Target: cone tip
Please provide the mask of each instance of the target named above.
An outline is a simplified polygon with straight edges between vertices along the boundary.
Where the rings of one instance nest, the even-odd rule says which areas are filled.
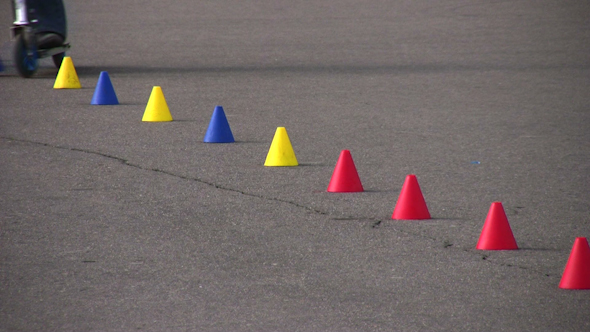
[[[216,105],[213,112],[214,114],[217,113],[221,113],[225,114],[223,107],[221,105],[217,105],[217,107]]]

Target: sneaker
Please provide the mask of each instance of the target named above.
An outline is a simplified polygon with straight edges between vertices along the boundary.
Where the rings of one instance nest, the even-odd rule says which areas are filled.
[[[37,47],[40,49],[47,49],[57,47],[63,45],[64,41],[63,37],[55,33],[47,32],[43,32],[45,33],[41,33],[37,34]]]

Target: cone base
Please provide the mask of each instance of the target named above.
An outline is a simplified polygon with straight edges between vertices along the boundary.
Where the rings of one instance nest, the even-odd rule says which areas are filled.
[[[265,161],[264,166],[267,167],[293,167],[298,166],[298,163],[290,163],[292,164],[284,163],[266,163]]]
[[[142,122],[148,122],[152,123],[159,122],[171,122],[174,120],[142,120]]]

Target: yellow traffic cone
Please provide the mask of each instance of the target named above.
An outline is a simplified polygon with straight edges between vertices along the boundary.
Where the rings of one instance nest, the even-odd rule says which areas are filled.
[[[64,57],[54,84],[54,89],[80,89],[81,85],[72,60],[70,56]]]
[[[267,156],[264,166],[298,166],[298,163],[296,157],[285,128],[283,127],[278,127],[276,131]]]
[[[160,86],[154,86],[149,99],[143,116],[142,121],[151,122],[166,122],[174,120],[171,115],[167,104]]]

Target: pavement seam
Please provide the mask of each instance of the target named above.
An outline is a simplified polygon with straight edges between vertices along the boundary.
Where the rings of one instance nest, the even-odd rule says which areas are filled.
[[[33,144],[51,148],[80,152],[100,156],[117,161],[127,166],[133,167],[141,170],[150,171],[163,174],[185,180],[193,181],[210,186],[216,189],[233,192],[251,197],[283,203],[289,204],[309,211],[316,214],[328,216],[328,212],[323,211],[306,206],[295,202],[272,197],[254,194],[228,187],[223,186],[198,178],[181,175],[157,168],[148,168],[130,162],[126,159],[108,154],[90,150],[72,147],[56,145],[12,137],[0,136],[1,139],[24,143]],[[366,218],[357,218],[360,219],[368,219]]]
[[[173,173],[168,171],[156,168],[147,168],[140,165],[129,162],[127,159],[100,152],[79,148],[57,145],[41,142],[5,136],[0,136],[0,139],[30,144],[38,145],[51,148],[86,153],[103,157],[117,161],[127,166],[146,171],[150,171],[189,181],[193,181],[210,186],[216,189],[227,191],[240,194],[259,199],[289,204],[298,208],[304,209],[313,213],[324,216],[330,216],[330,213],[291,201],[250,193],[232,188],[223,186],[198,178],[190,177]],[[375,229],[380,227],[383,221],[382,219],[370,217],[347,216],[345,220],[365,220],[370,222],[371,228]],[[436,239],[419,234],[400,230],[395,227],[395,231],[397,231],[436,241]]]
[[[119,162],[126,166],[132,167],[141,170],[154,172],[185,180],[192,181],[207,185],[217,189],[245,195],[254,198],[270,201],[289,204],[298,208],[304,209],[310,212],[324,216],[331,216],[328,212],[323,211],[306,206],[295,202],[272,197],[254,194],[223,186],[197,178],[177,174],[157,168],[148,168],[130,162],[126,159],[100,152],[73,147],[63,146],[17,138],[4,136],[0,136],[0,139],[36,145],[63,150],[72,151],[90,154],[114,160]],[[528,267],[488,259],[490,253],[482,252],[474,252],[470,249],[453,245],[447,240],[443,240],[443,249],[459,250],[472,255],[480,256],[482,260],[495,265],[505,267],[512,267],[533,272],[538,273],[546,277],[555,277],[548,273]],[[366,220],[370,222],[372,229],[380,228],[385,220],[371,217],[360,217],[350,216],[345,218],[336,218],[340,220]],[[394,227],[392,229],[396,232],[420,238],[429,240],[435,243],[440,243],[442,240],[431,236]]]

